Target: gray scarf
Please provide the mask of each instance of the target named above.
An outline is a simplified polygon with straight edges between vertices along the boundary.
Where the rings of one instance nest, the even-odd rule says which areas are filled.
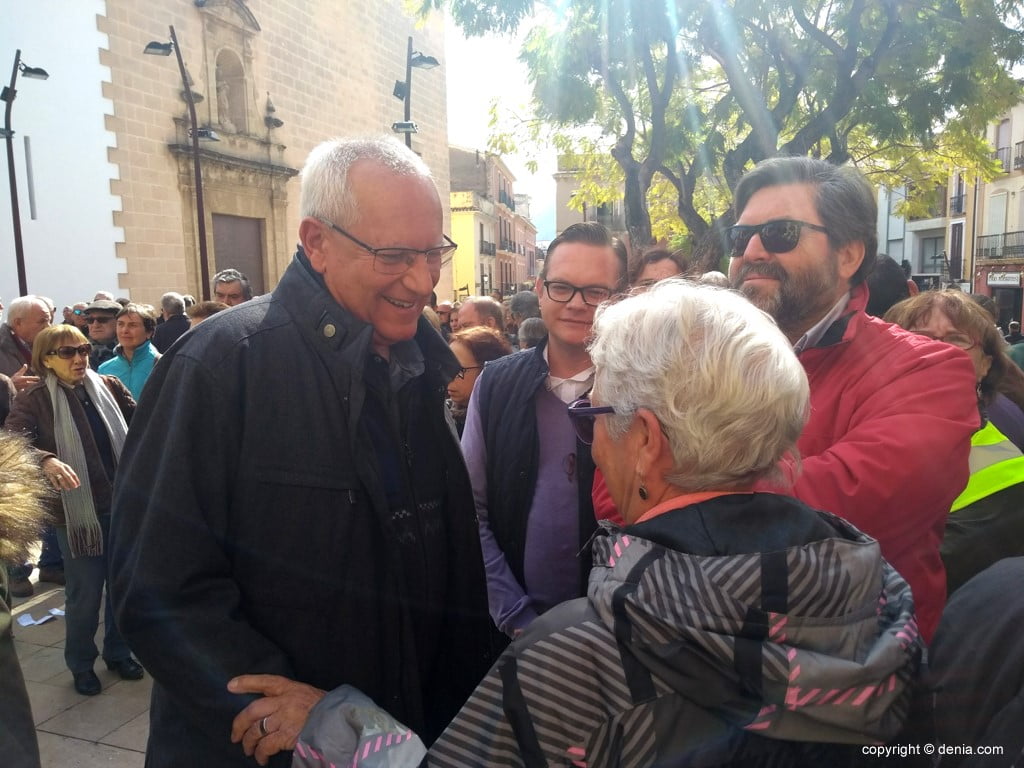
[[[97,518],[84,448],[69,404],[70,392],[61,393],[62,388],[55,374],[45,378],[54,411],[54,430],[58,459],[70,466],[79,478],[80,484],[78,488],[61,491],[72,557],[102,555],[103,551],[102,529]],[[127,430],[127,425],[117,403],[98,374],[87,369],[84,387],[105,426],[110,439],[116,465],[119,461]]]

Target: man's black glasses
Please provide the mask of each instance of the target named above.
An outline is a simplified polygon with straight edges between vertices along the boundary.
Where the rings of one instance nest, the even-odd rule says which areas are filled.
[[[543,285],[548,296],[551,300],[560,303],[569,303],[579,292],[584,303],[590,306],[596,306],[610,298],[612,291],[604,286],[585,286],[581,287],[561,281],[545,281]]]
[[[464,380],[467,372],[473,370],[479,370],[483,368],[483,366],[469,366],[467,367],[460,367],[459,371],[455,375],[459,380]]]
[[[68,360],[73,359],[76,355],[88,358],[92,349],[89,344],[84,344],[76,347],[72,346],[61,346],[54,350],[49,351],[45,354],[49,356],[56,356],[64,360]]]
[[[590,400],[585,397],[576,400],[568,406],[568,414],[578,437],[584,444],[589,445],[593,443],[594,435],[595,417],[599,415],[616,413],[612,406],[592,406]]]
[[[799,242],[803,227],[827,234],[827,229],[819,225],[793,219],[778,219],[755,225],[734,225],[728,229],[728,239],[732,257],[741,257],[745,252],[750,240],[756,234],[760,236],[762,245],[766,251],[775,254],[787,253],[793,250]]]
[[[424,250],[405,248],[373,248],[349,233],[329,220],[321,218],[319,220],[373,256],[373,269],[381,274],[398,275],[405,273],[413,264],[417,256],[421,254],[425,256],[428,267],[433,271],[438,271],[449,260],[444,258],[457,249],[458,245],[446,235],[442,235],[447,244]]]

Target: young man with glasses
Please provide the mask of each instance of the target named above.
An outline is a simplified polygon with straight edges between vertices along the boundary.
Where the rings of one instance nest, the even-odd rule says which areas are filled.
[[[736,225],[730,229],[731,254],[730,271],[733,286],[773,317],[792,344],[808,375],[811,391],[811,417],[797,444],[803,471],[788,463],[783,468],[793,481],[791,493],[812,506],[843,516],[879,541],[883,553],[912,586],[922,636],[930,640],[946,598],[945,575],[939,551],[949,507],[967,483],[970,436],[979,426],[972,365],[964,351],[908,334],[865,313],[868,291],[865,279],[875,263],[877,247],[875,195],[859,171],[800,156],[766,160],[741,179],[735,191]]]
[[[99,366],[115,356],[114,349],[117,345],[116,326],[116,317],[122,308],[118,302],[104,299],[94,301],[86,307],[84,312],[87,331],[86,332],[93,348],[89,363],[92,370],[98,370]]]
[[[299,249],[274,291],[216,315],[176,342],[155,367],[132,423],[114,501],[111,592],[120,628],[155,680],[147,762],[153,768],[188,765],[233,766],[286,765],[309,713],[327,690],[352,684],[431,743],[489,668],[491,642],[482,559],[468,475],[443,405],[446,388],[461,366],[422,312],[455,245],[442,234],[443,206],[424,162],[397,140],[332,140],[313,149],[301,175]]]
[[[481,374],[470,401],[462,444],[472,480],[486,567],[491,614],[497,627],[510,638],[520,633],[541,613],[565,600],[582,596],[590,566],[589,553],[582,552],[596,526],[590,494],[594,469],[588,446],[577,441],[566,407],[592,387],[594,370],[586,347],[596,307],[624,287],[626,271],[626,248],[599,223],[582,223],[567,228],[551,245],[535,287],[549,337],[534,348],[488,364]]]

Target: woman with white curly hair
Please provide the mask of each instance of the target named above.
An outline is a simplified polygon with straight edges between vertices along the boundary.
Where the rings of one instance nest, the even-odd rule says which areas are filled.
[[[598,309],[590,351],[597,372],[591,398],[568,406],[580,438],[593,444],[593,454],[626,524],[620,530],[605,522],[594,542],[588,597],[562,604],[538,619],[510,646],[429,753],[430,766],[583,764],[588,766],[707,765],[847,765],[860,756],[861,746],[893,738],[903,723],[921,651],[909,587],[881,556],[878,544],[846,522],[790,497],[753,491],[793,449],[808,414],[808,382],[790,345],[768,316],[734,292],[667,279],[645,293]]]

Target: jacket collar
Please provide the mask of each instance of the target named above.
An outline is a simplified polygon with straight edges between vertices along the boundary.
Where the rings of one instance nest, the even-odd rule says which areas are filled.
[[[865,310],[869,296],[866,281],[851,288],[849,300],[842,315],[830,325],[814,346],[803,350],[806,352],[812,349],[819,349],[851,341],[856,336],[865,316]]]
[[[351,368],[353,379],[357,376],[361,381],[366,359],[370,353],[373,330],[372,326],[358,319],[334,299],[327,288],[321,275],[312,268],[300,245],[291,263],[273,293],[274,300],[282,303],[302,334],[318,349],[338,353],[338,359]],[[445,385],[453,378],[461,366],[440,335],[426,319],[420,317],[414,338],[392,346],[392,352],[401,367],[418,375],[419,371],[425,373],[432,384]]]
[[[118,344],[114,347],[114,353],[119,357],[124,358],[127,362],[132,363],[144,359],[155,356],[155,348],[152,346],[151,339],[147,339],[144,343],[135,348],[131,361],[125,355],[122,345]]]

